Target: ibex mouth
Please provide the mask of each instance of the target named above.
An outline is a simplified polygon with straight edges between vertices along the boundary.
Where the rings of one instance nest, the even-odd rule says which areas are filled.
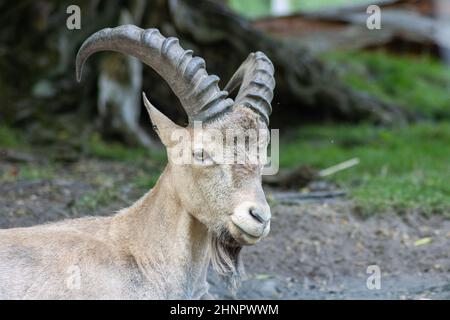
[[[260,237],[261,236],[257,236],[253,235],[246,231],[242,228],[236,224],[234,223],[233,223],[234,225],[242,234],[251,239],[258,240]]]
[[[258,242],[265,236],[266,232],[257,236],[248,232],[241,227],[235,223],[231,221],[229,229],[231,234],[235,240],[239,243],[243,245],[252,245],[257,243]]]

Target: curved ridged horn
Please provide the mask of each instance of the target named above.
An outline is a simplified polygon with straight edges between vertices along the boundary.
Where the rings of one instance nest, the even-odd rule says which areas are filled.
[[[164,38],[157,29],[142,29],[133,25],[124,25],[113,28],[107,28],[99,31],[90,36],[82,45],[77,55],[76,64],[77,81],[81,80],[83,66],[88,57],[95,52],[109,50],[134,56],[151,67],[161,76],[165,79],[182,104],[190,120],[207,120],[223,112],[234,104],[232,99],[227,98],[228,93],[219,89],[218,84],[219,78],[214,75],[208,75],[205,68],[205,61],[201,58],[192,56],[192,50],[185,50],[179,45],[177,37]]]
[[[263,117],[267,124],[269,123],[269,116],[272,112],[271,103],[273,96],[273,91],[275,87],[274,68],[272,63],[264,53],[260,52],[256,52],[250,54],[247,58],[241,65],[229,81],[224,90],[230,92],[234,90],[240,85],[239,91],[235,99],[235,104],[247,106],[255,111]]]

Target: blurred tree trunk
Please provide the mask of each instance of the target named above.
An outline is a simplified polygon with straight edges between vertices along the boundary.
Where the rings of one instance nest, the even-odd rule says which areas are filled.
[[[58,130],[63,137],[72,133],[81,138],[80,128],[98,129],[107,134],[119,137],[127,142],[152,145],[147,135],[141,128],[142,124],[150,128],[146,114],[141,114],[141,103],[140,94],[144,87],[153,103],[179,123],[184,123],[186,119],[178,101],[164,81],[148,67],[143,68],[143,78],[139,65],[126,57],[111,53],[90,59],[86,67],[82,83],[76,84],[74,65],[76,52],[84,39],[99,29],[119,25],[123,21],[123,16],[126,12],[136,24],[144,28],[157,27],[166,36],[178,36],[183,47],[192,49],[206,60],[208,71],[220,76],[222,87],[249,53],[258,50],[264,51],[275,64],[277,85],[273,105],[272,126],[277,127],[288,124],[297,124],[306,120],[339,119],[349,121],[370,120],[380,123],[396,123],[406,121],[410,116],[401,108],[354,91],[339,81],[335,73],[303,49],[267,36],[255,30],[248,21],[230,11],[221,1],[195,0],[162,0],[146,1],[134,0],[114,2],[104,0],[54,1],[47,0],[31,1],[23,0],[0,5],[0,20],[4,22],[0,33],[0,120],[19,125],[26,125],[31,133],[35,127],[39,134],[29,133],[33,138],[40,137],[50,128]],[[82,25],[81,30],[68,30],[66,26],[66,8],[74,3],[81,7]],[[125,100],[112,92],[121,91],[128,96]]]
[[[143,66],[141,62],[134,58],[129,56],[122,56],[117,55],[104,55],[101,59],[98,82],[98,107],[99,115],[98,122],[101,127],[102,132],[110,136],[119,135],[129,144],[137,144],[149,147],[155,147],[154,142],[146,132],[140,125],[141,105],[143,74]],[[120,13],[119,22],[120,25],[129,24],[140,25],[142,20],[143,10],[145,7],[145,0],[136,0],[129,8],[123,8]]]

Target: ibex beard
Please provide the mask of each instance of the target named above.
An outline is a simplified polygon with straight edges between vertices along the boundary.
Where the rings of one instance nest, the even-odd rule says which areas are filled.
[[[262,161],[234,162],[228,158],[240,155],[245,159],[252,157],[245,147],[257,142],[262,149],[267,149],[267,139],[249,140],[242,145],[228,144],[221,139],[207,143],[191,143],[186,141],[204,141],[200,138],[209,130],[224,133],[228,130],[253,130],[267,132],[274,86],[274,69],[269,59],[261,52],[250,54],[224,89],[230,92],[239,87],[235,100],[228,98],[228,92],[219,90],[217,76],[207,74],[203,59],[192,56],[192,51],[182,49],[175,38],[165,38],[155,29],[144,30],[134,26],[128,25],[99,31],[84,42],[77,55],[77,75],[80,80],[83,65],[89,56],[98,51],[111,50],[132,55],[153,68],[167,81],[181,102],[189,118],[189,125],[182,129],[154,107],[144,95],[144,102],[158,135],[168,151],[168,164],[154,188],[131,206],[110,217],[83,218],[28,228],[0,230],[0,299],[196,299],[209,297],[206,277],[209,264],[234,285],[242,269],[239,255],[243,246],[255,244],[269,234],[271,214],[261,184]],[[173,132],[184,132],[190,138],[181,143],[184,151],[192,156],[192,163],[179,164],[177,153],[171,152],[181,141],[173,139]],[[225,152],[225,162],[217,161],[216,151],[220,145]],[[202,130],[194,130],[193,123],[201,120]],[[73,285],[73,275],[68,270],[77,270],[75,285]]]

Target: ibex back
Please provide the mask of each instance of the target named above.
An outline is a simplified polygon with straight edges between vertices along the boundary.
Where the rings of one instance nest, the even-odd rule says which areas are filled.
[[[168,164],[154,188],[131,206],[110,217],[91,217],[32,227],[0,230],[0,299],[196,299],[208,297],[207,270],[211,263],[217,272],[232,280],[237,278],[242,268],[239,256],[242,246],[254,244],[269,233],[271,214],[261,184],[262,162],[238,163],[217,161],[214,152],[220,144],[227,155],[233,157],[239,152],[249,159],[246,149],[220,139],[210,140],[208,144],[191,142],[201,141],[204,134],[212,130],[216,132],[251,130],[267,132],[274,86],[274,69],[269,59],[261,52],[250,54],[222,92],[218,86],[219,78],[206,72],[204,59],[192,56],[192,51],[182,49],[176,38],[165,38],[155,29],[144,30],[134,26],[128,25],[99,31],[87,39],[79,50],[76,62],[77,76],[80,81],[83,64],[91,54],[99,51],[110,50],[132,55],[157,71],[168,83],[181,102],[189,118],[188,127],[180,127],[152,106],[144,94],[144,103],[161,140],[169,151],[176,145],[192,156],[192,163],[179,163],[176,152],[168,152]],[[250,140],[243,145],[258,143],[263,150],[267,149],[268,139]],[[187,139],[172,139],[175,132],[182,132]],[[239,90],[234,100],[228,97],[228,91]],[[200,131],[194,128],[198,120],[202,123]]]

